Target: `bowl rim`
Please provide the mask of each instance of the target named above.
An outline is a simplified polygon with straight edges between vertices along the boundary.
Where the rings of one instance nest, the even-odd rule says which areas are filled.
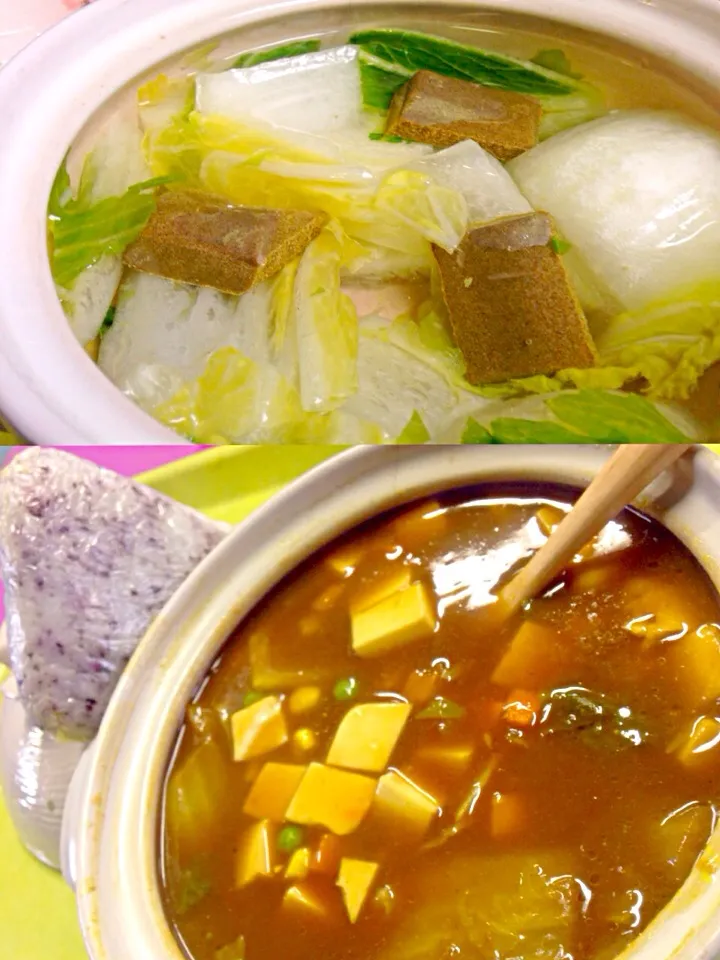
[[[0,71],[0,113],[3,117],[3,136],[14,148],[0,152],[0,208],[3,212],[0,257],[0,406],[16,429],[35,443],[85,444],[107,441],[143,444],[177,442],[177,435],[140,409],[106,378],[75,338],[65,320],[52,282],[46,250],[45,215],[51,185],[67,150],[90,117],[120,89],[157,64],[225,32],[299,13],[342,9],[330,0],[106,0],[75,12],[46,31]],[[648,49],[720,88],[720,13],[715,0],[595,0],[544,0],[542,16],[608,35],[607,23],[614,24],[611,33],[641,49]],[[538,16],[537,0],[452,0],[448,7],[533,15]],[[414,8],[412,0],[356,0],[348,7],[354,17],[371,7]]]
[[[586,485],[612,450],[601,446],[503,448],[489,447],[365,447],[342,452],[299,478],[236,528],[201,564],[171,600],[139,646],[115,694],[98,737],[73,786],[73,801],[66,806],[65,836],[73,845],[71,873],[76,885],[81,926],[91,960],[129,960],[137,956],[151,956],[158,960],[179,960],[182,956],[165,918],[158,882],[157,851],[160,799],[167,765],[185,707],[230,632],[286,573],[321,546],[368,517],[399,503],[473,482],[518,479]],[[692,875],[670,904],[623,955],[621,960],[708,960],[720,946],[720,890],[707,880],[720,866],[720,827]],[[636,501],[640,508],[657,517],[693,551],[720,590],[720,515],[716,507],[720,485],[720,457],[698,448],[691,469],[680,467],[671,491],[661,482]]]

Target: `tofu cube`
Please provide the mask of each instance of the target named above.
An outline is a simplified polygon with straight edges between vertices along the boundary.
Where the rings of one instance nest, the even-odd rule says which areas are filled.
[[[432,635],[436,626],[436,611],[424,583],[416,582],[405,589],[393,594],[374,606],[351,615],[352,645],[354,652],[360,657],[375,657]]]
[[[434,772],[442,773],[447,776],[455,777],[463,774],[468,770],[473,759],[475,748],[473,742],[459,742],[453,743],[432,744],[420,746],[415,753],[413,759],[415,764],[429,767]]]
[[[266,820],[252,825],[246,832],[243,837],[237,854],[235,879],[237,887],[244,887],[258,877],[272,875],[275,865],[275,844],[276,828],[273,824]]]
[[[394,834],[399,835],[406,839],[420,840],[426,833],[431,823],[441,809],[436,799],[399,771],[392,770],[380,777],[371,814],[374,822],[391,828]]]
[[[447,510],[438,501],[432,500],[412,508],[401,514],[394,520],[393,527],[397,535],[405,546],[405,541],[409,539],[412,545],[419,545],[444,534],[448,528],[448,519]]]
[[[682,633],[685,628],[694,629],[698,624],[695,598],[686,594],[667,579],[638,577],[630,581],[625,588],[625,606],[630,620],[626,627],[632,633],[650,641],[658,641],[673,635]]]
[[[713,623],[707,623],[688,633],[680,639],[668,645],[675,667],[678,685],[685,703],[690,706],[698,707],[707,702],[720,698],[720,627]]]
[[[336,885],[341,889],[347,913],[352,924],[356,922],[365,903],[379,868],[378,863],[369,861],[347,858],[342,858]]]
[[[286,818],[286,811],[307,769],[305,765],[268,762],[261,769],[248,794],[242,812],[259,819],[266,819],[281,824]]]
[[[685,767],[693,769],[698,769],[720,763],[720,719],[714,717],[702,716],[695,721],[689,733],[682,733],[671,745],[670,750]]]
[[[412,712],[412,705],[405,703],[371,703],[352,707],[341,721],[327,757],[327,764],[368,772],[382,772],[386,768],[392,753]]]
[[[437,693],[441,680],[440,673],[432,669],[416,669],[409,676],[403,688],[403,696],[414,705],[422,705],[431,700]]]
[[[511,688],[516,687],[535,689],[543,689],[546,685],[562,678],[562,653],[555,630],[548,626],[534,621],[525,620],[515,634],[507,650],[492,675],[492,682],[497,685]]]
[[[292,853],[285,871],[285,877],[289,879],[295,879],[302,880],[307,877],[310,871],[310,862],[311,858],[309,848],[305,847],[301,847]]]
[[[325,563],[334,573],[343,578],[351,577],[359,563],[361,562],[364,550],[358,546],[353,544],[345,544],[327,555]]]
[[[541,533],[548,538],[554,529],[566,515],[560,508],[545,504],[538,509],[535,518]]]
[[[330,919],[332,914],[329,902],[321,890],[315,888],[311,883],[299,883],[287,889],[284,895],[282,903],[283,911],[293,915],[302,921],[321,920],[326,921]]]
[[[286,812],[286,818],[293,823],[322,826],[341,836],[353,832],[361,823],[371,807],[376,785],[375,779],[359,774],[337,769],[317,763],[311,762]]]
[[[276,696],[268,696],[257,702],[234,713],[231,717],[231,725],[234,761],[239,762],[268,753],[287,742],[288,736],[281,700]]]
[[[396,571],[387,576],[364,583],[358,587],[350,602],[350,613],[354,615],[376,605],[391,596],[410,587],[412,579],[412,572],[409,566],[403,566]]]

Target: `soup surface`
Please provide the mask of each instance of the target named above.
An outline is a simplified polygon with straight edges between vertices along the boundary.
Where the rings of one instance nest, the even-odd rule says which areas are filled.
[[[629,509],[609,524],[546,593],[509,622],[499,615],[494,590],[541,543],[575,496],[566,488],[502,485],[462,491],[379,518],[313,558],[271,594],[231,638],[189,709],[167,780],[160,856],[166,908],[178,937],[192,960],[311,960],[433,960],[462,956],[490,960],[607,960],[617,955],[650,921],[680,887],[714,828],[720,784],[720,604],[709,579],[688,551],[659,524]]]
[[[590,439],[602,442],[713,439],[720,428],[720,407],[713,369],[719,358],[720,141],[717,94],[645,53],[536,19],[424,12],[393,21],[391,8],[377,7],[377,20],[318,35],[303,18],[284,21],[284,43],[268,47],[267,34],[241,34],[191,55],[132,86],[78,141],[56,184],[48,209],[51,262],[60,300],[78,339],[118,387],[158,420],[198,442],[526,441]],[[594,421],[585,414],[602,403],[607,409]]]

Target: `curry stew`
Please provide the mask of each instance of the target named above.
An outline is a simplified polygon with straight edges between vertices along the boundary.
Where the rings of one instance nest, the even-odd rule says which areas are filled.
[[[657,522],[628,509],[577,556],[569,571],[518,617],[503,623],[493,596],[498,583],[538,548],[576,495],[564,487],[505,484],[463,490],[383,516],[315,556],[271,593],[229,641],[188,711],[166,784],[161,856],[166,911],[180,942],[192,960],[391,960],[436,960],[467,957],[487,960],[607,960],[618,955],[671,898],[686,878],[714,827],[720,780],[720,602],[707,575],[685,547]]]

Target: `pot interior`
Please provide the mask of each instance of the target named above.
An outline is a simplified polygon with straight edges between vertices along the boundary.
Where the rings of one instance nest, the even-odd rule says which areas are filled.
[[[217,72],[231,67],[240,53],[313,37],[327,45],[342,44],[355,31],[373,27],[393,27],[435,34],[459,42],[524,59],[556,62],[559,50],[564,56],[560,67],[597,84],[611,110],[652,109],[674,111],[709,128],[720,129],[720,94],[717,86],[686,67],[690,57],[684,49],[665,57],[627,40],[625,30],[598,32],[554,19],[496,9],[470,9],[465,4],[362,4],[273,14],[183,52],[135,78],[93,115],[73,144],[67,165],[72,181],[79,183],[89,151],[102,142],[110,125],[126,112],[136,120],[138,89],[146,108],[162,85],[197,72]],[[185,340],[168,345],[176,308],[178,324],[206,309],[205,292],[196,300],[192,281],[189,308],[170,303],[172,290],[166,287],[160,309],[169,311],[165,332],[151,333],[146,345],[136,318],[125,316],[124,303],[145,301],[149,282],[140,267],[110,279],[116,294],[99,329],[94,311],[74,333],[110,380],[148,414],[176,431],[199,441],[276,442],[275,424],[215,419],[200,414],[201,401],[183,401],[187,392],[208,390],[211,398],[202,409],[218,407],[224,396],[214,396],[209,358],[220,357],[223,350],[238,349],[230,333],[208,334],[206,325],[191,329]],[[377,412],[382,406],[358,358],[348,355],[347,362],[360,383],[355,394],[350,388],[340,405],[321,396],[310,399],[301,391],[300,411],[288,416],[300,442],[308,438],[310,409],[340,415],[338,420],[328,417],[329,442],[396,440],[408,420],[406,393],[398,398],[394,409]],[[708,370],[686,403],[683,390],[673,393],[669,409],[659,404],[675,426],[691,436],[709,434],[717,418],[714,388],[717,371]],[[474,398],[464,392],[457,401],[443,399],[449,410],[438,415],[429,401],[424,424],[432,440],[459,441],[467,418],[463,412]],[[367,288],[377,281],[364,273],[359,255],[347,274],[359,325],[387,308],[368,305]],[[589,334],[599,342],[606,324],[627,308],[613,294],[601,303],[586,305]],[[418,272],[401,276],[401,296],[411,300],[410,315],[432,289],[423,265]],[[250,359],[273,378],[283,365],[255,357],[245,343]],[[259,206],[261,193],[268,205],[282,187],[258,187],[253,203]],[[153,163],[151,173],[173,178],[185,162],[182,158],[159,171]],[[222,193],[223,171],[208,178],[226,199],[233,192]],[[77,320],[80,313],[69,296],[69,315]],[[144,128],[146,148],[158,132]],[[393,300],[391,320],[404,315]],[[493,412],[484,399],[477,401],[479,411]],[[352,239],[362,245],[362,228]],[[176,143],[167,152],[183,154]],[[667,36],[667,49],[672,52],[672,38]],[[587,19],[576,9],[576,21]],[[622,384],[634,390],[630,378]],[[219,311],[229,306],[222,300]],[[203,179],[203,189],[212,192]]]
[[[155,854],[169,922],[192,960],[215,960],[225,947],[258,957],[278,953],[301,958],[314,952],[375,956],[444,948],[471,949],[476,937],[496,949],[562,949],[575,958],[614,957],[648,925],[679,889],[715,828],[715,792],[704,796],[685,747],[714,693],[698,675],[686,701],[691,636],[713,640],[720,617],[720,597],[702,564],[661,524],[634,510],[625,511],[519,621],[508,624],[493,613],[491,592],[544,538],[578,490],[560,484],[499,480],[477,486],[448,488],[364,523],[304,561],[269,592],[237,627],[195,693],[173,753]],[[322,787],[337,792],[329,812],[278,811],[287,776],[323,762],[326,754],[331,768],[382,779],[402,773],[404,792],[379,813],[371,806],[368,826],[344,830],[342,789],[357,789],[359,780]],[[411,584],[432,584],[441,632],[357,660],[355,623]],[[342,753],[357,750],[369,717],[341,744],[342,718],[368,703],[413,712],[391,736],[404,739],[389,763]],[[240,718],[275,705],[288,722],[271,746],[252,753],[252,737]],[[423,843],[394,846],[410,810],[422,821],[434,801],[443,812]],[[649,510],[663,517],[684,486],[681,482]],[[338,883],[349,911],[360,884],[362,913],[348,926]],[[459,928],[452,919],[462,871],[466,903]],[[525,650],[518,661],[518,639],[530,625],[539,631]],[[219,759],[231,728],[237,759]],[[359,861],[373,875],[367,883],[351,874]],[[214,806],[207,785],[232,799]],[[512,913],[509,922],[495,925],[497,911]],[[409,783],[423,793],[417,809]],[[563,637],[556,647],[543,628]],[[644,686],[654,690],[646,700],[637,692]],[[543,883],[552,893],[543,906]],[[534,919],[523,913],[524,895]]]

